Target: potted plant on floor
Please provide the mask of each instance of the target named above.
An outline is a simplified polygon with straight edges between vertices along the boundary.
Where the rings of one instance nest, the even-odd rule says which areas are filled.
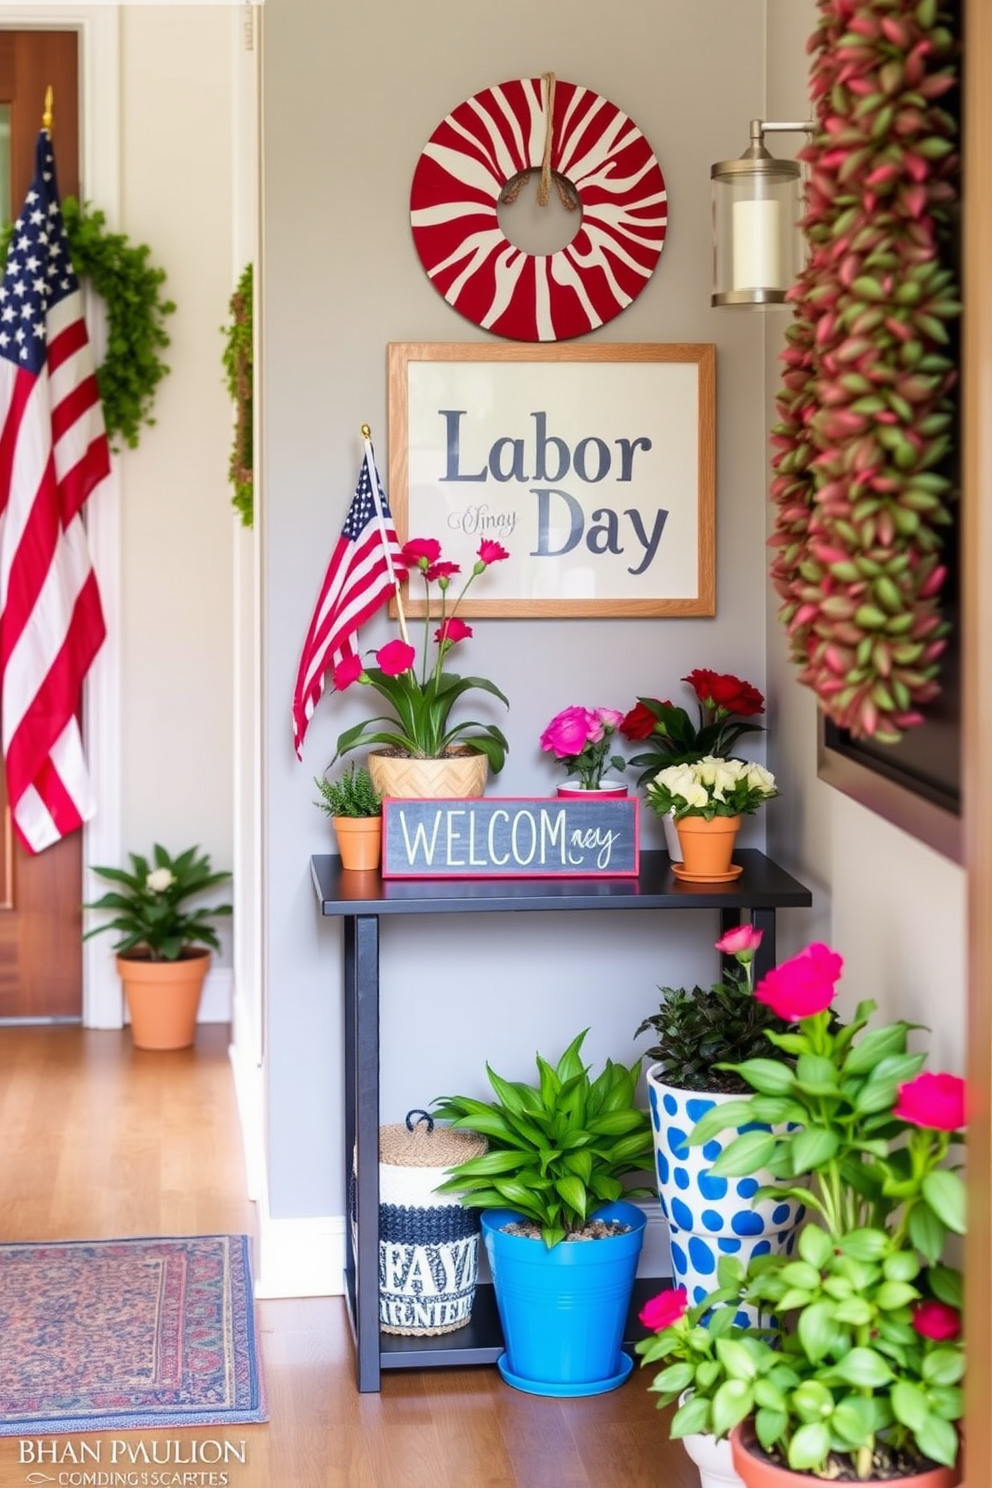
[[[509,557],[508,551],[492,539],[480,542],[476,563],[450,608],[447,596],[453,576],[460,572],[460,565],[443,560],[438,540],[420,537],[404,544],[401,558],[409,571],[421,574],[425,591],[424,635],[419,667],[415,647],[409,643],[405,619],[400,608],[401,635],[378,650],[375,666],[367,666],[356,652],[345,657],[333,670],[334,689],[341,692],[356,683],[371,688],[389,705],[394,716],[379,715],[346,729],[338,738],[335,759],[363,745],[383,745],[369,754],[368,765],[379,796],[422,798],[482,795],[488,772],[496,774],[502,769],[509,743],[498,726],[471,721],[451,722],[452,709],[469,690],[484,690],[508,706],[506,695],[485,677],[457,675],[444,669],[450,651],[474,633],[456,612],[470,584],[490,566]],[[435,653],[430,654],[431,611],[438,622],[433,638]]]
[[[174,857],[155,843],[151,859],[130,852],[131,870],[109,867],[92,867],[92,873],[116,886],[99,899],[83,904],[85,909],[112,912],[113,918],[86,931],[83,940],[107,931],[117,931],[117,964],[130,1014],[133,1042],[137,1048],[165,1050],[189,1047],[193,1043],[201,991],[210,962],[210,948],[221,948],[211,919],[232,914],[230,903],[189,908],[188,901],[202,896],[231,878],[230,871],[212,871],[209,855],[194,847]]]
[[[909,1023],[868,1028],[875,1003],[862,1001],[849,1025],[839,1025],[829,1012],[843,960],[826,946],[814,945],[766,975],[755,994],[798,1030],[765,1035],[779,1056],[751,1059],[738,1066],[753,1094],[707,1113],[689,1137],[698,1144],[775,1106],[785,1126],[777,1131],[749,1130],[734,1138],[713,1166],[727,1178],[764,1166],[792,1185],[811,1211],[792,1258],[776,1254],[751,1259],[745,1268],[732,1256],[721,1260],[716,1291],[693,1308],[685,1295],[670,1294],[664,1311],[644,1318],[657,1334],[637,1347],[645,1362],[665,1363],[653,1384],[662,1405],[690,1392],[671,1423],[673,1437],[701,1430],[731,1440],[735,1468],[749,1488],[808,1488],[823,1480],[904,1484],[909,1488],[949,1488],[958,1481],[964,1364],[960,1314],[962,1277],[943,1257],[948,1235],[965,1233],[964,1183],[948,1159],[965,1123],[965,1082],[953,1075],[921,1072],[926,1055],[908,1052]],[[741,1301],[760,1310],[760,1323],[744,1327],[736,1319]]]
[[[621,1177],[649,1168],[652,1158],[651,1124],[634,1099],[640,1064],[627,1067],[609,1060],[593,1081],[580,1056],[587,1029],[573,1040],[554,1067],[537,1054],[538,1085],[506,1081],[486,1066],[496,1100],[487,1102],[467,1097],[445,1097],[436,1102],[438,1115],[457,1129],[476,1131],[488,1139],[490,1152],[455,1166],[442,1190],[460,1191],[462,1204],[482,1209],[481,1221],[506,1348],[497,1365],[505,1381],[527,1393],[551,1396],[583,1396],[611,1391],[627,1379],[633,1364],[621,1346],[646,1220],[642,1210],[623,1197],[648,1190],[623,1188]]]
[[[314,777],[321,797],[315,804],[331,817],[336,834],[342,867],[351,870],[374,870],[379,866],[381,847],[381,798],[374,785],[368,768],[351,761],[346,771],[333,781],[323,777]]]

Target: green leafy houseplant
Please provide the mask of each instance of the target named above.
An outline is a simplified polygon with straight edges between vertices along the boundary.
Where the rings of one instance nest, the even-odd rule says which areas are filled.
[[[376,652],[377,666],[366,666],[356,652],[344,658],[333,670],[334,689],[340,692],[355,683],[372,688],[392,709],[395,716],[379,715],[346,729],[338,738],[335,759],[363,745],[382,744],[399,754],[424,759],[437,759],[454,750],[465,749],[485,755],[494,774],[502,770],[508,746],[505,736],[497,726],[468,720],[451,724],[452,708],[471,690],[483,690],[509,706],[504,693],[486,678],[460,675],[444,670],[451,649],[473,635],[472,629],[455,612],[469,587],[489,566],[510,556],[497,541],[482,540],[476,560],[451,608],[447,599],[452,577],[460,572],[460,565],[442,559],[440,543],[431,537],[409,540],[402,548],[402,559],[408,570],[422,575],[426,595],[423,648],[418,669],[416,650],[405,638],[395,638]],[[435,655],[430,659],[431,610],[440,606],[439,623],[434,633]],[[438,599],[431,593],[436,583]]]
[[[107,231],[105,214],[68,195],[62,202],[62,212],[76,276],[88,280],[106,305],[108,326],[106,354],[96,374],[108,437],[112,444],[121,439],[130,449],[138,445],[142,425],[154,425],[152,410],[156,387],[169,370],[159,354],[170,342],[164,326],[165,318],[176,311],[175,304],[161,294],[166,272],[149,264],[150,249],[147,245],[133,246],[125,235]],[[5,263],[14,227],[10,224],[0,237],[0,266]]]
[[[663,987],[660,1011],[645,1018],[635,1032],[635,1037],[652,1029],[659,1041],[642,1052],[646,1059],[657,1062],[654,1073],[663,1083],[689,1091],[746,1094],[749,1088],[742,1076],[726,1066],[765,1054],[767,1030],[783,1031],[784,1026],[771,1009],[753,996],[753,958],[762,938],[761,930],[745,924],[727,931],[716,943],[717,950],[736,959],[739,966],[707,989],[697,985],[692,989]]]
[[[652,1168],[653,1148],[649,1117],[634,1104],[640,1061],[629,1068],[608,1059],[599,1075],[592,1081],[580,1053],[587,1029],[574,1038],[554,1067],[537,1054],[538,1086],[504,1080],[487,1065],[486,1070],[496,1098],[490,1103],[463,1096],[440,1098],[435,1104],[439,1119],[449,1121],[454,1128],[479,1132],[489,1140],[489,1152],[454,1167],[439,1192],[459,1192],[463,1205],[484,1209],[515,1209],[539,1226],[544,1243],[549,1249],[584,1227],[597,1206],[648,1189],[623,1189],[622,1176]]]
[[[751,684],[733,675],[697,668],[683,678],[695,692],[697,700],[697,720],[693,720],[682,706],[650,697],[639,697],[635,706],[622,719],[618,729],[631,742],[645,745],[644,751],[632,756],[629,764],[642,768],[637,783],[644,786],[663,766],[691,762],[707,756],[729,757],[739,738],[746,733],[762,731],[761,725],[749,721],[764,710],[764,696]]]
[[[325,777],[314,777],[321,797],[315,804],[332,817],[362,818],[377,817],[381,815],[381,798],[374,785],[367,767],[358,765],[352,761],[346,771],[335,780],[329,780]]]
[[[113,949],[124,957],[134,954],[152,961],[175,961],[184,957],[196,943],[217,949],[221,947],[211,919],[232,914],[232,905],[226,904],[189,908],[186,903],[232,878],[229,871],[212,871],[209,856],[195,846],[174,857],[158,844],[154,844],[152,860],[130,852],[131,871],[110,867],[93,867],[92,872],[116,886],[95,901],[84,904],[83,908],[111,912],[114,918],[85,932],[83,939],[112,930],[120,936]]]
[[[784,1123],[773,1131],[752,1129],[736,1137],[712,1166],[713,1176],[734,1177],[763,1167],[795,1188],[813,1215],[799,1236],[798,1254],[751,1257],[746,1270],[730,1256],[719,1265],[717,1291],[690,1309],[684,1292],[668,1291],[647,1304],[641,1318],[656,1335],[637,1346],[645,1362],[665,1363],[652,1386],[664,1405],[689,1392],[671,1424],[674,1437],[703,1431],[721,1438],[748,1421],[758,1447],[775,1461],[814,1478],[874,1479],[922,1471],[928,1462],[952,1466],[958,1456],[964,1356],[960,1332],[961,1276],[942,1259],[948,1235],[965,1231],[964,1184],[947,1158],[964,1125],[965,1083],[954,1075],[921,1073],[926,1055],[909,1052],[907,1022],[868,1029],[875,1003],[861,1002],[851,1023],[839,1026],[829,1010],[843,961],[825,945],[814,944],[764,977],[754,994],[798,1030],[765,1035],[780,1057],[751,1058],[737,1067],[753,1093],[709,1111],[691,1132],[690,1142],[706,1143],[722,1130],[748,1123]],[[735,1316],[742,1301],[759,1310],[760,1324],[743,1328]]]

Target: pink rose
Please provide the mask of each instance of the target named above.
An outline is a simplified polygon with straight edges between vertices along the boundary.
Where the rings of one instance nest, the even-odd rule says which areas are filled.
[[[959,1311],[952,1306],[938,1300],[925,1300],[915,1306],[912,1320],[914,1329],[923,1337],[939,1342],[956,1338],[961,1332],[961,1317]]]
[[[726,932],[715,944],[715,948],[723,954],[735,956],[744,953],[755,952],[761,944],[763,932],[749,924],[742,924]]]
[[[767,973],[755,990],[755,996],[785,1022],[794,1022],[822,1011],[828,1007],[833,998],[836,984],[842,974],[843,958],[822,943],[813,943],[796,956]]]
[[[400,639],[393,639],[376,653],[378,663],[382,671],[388,676],[399,676],[413,667],[416,657],[414,648]]]
[[[409,541],[402,547],[402,558],[407,567],[425,569],[430,565],[436,563],[440,557],[441,551],[440,543],[436,539],[430,538],[417,538]]]
[[[688,1308],[687,1289],[683,1286],[665,1290],[649,1300],[639,1313],[640,1320],[649,1331],[659,1332],[677,1322],[686,1312]]]
[[[510,558],[510,554],[501,544],[493,540],[483,540],[478,550],[478,559],[482,564],[487,565]]]
[[[359,655],[352,653],[343,657],[333,670],[332,677],[335,690],[342,691],[355,682],[364,670],[364,666]]]
[[[605,728],[614,731],[618,729],[624,718],[624,714],[620,711],[606,708],[600,708],[595,710]]]
[[[434,639],[439,645],[443,643],[453,644],[463,639],[470,638],[473,634],[473,628],[456,616],[452,616],[444,621],[435,633]]]
[[[966,1125],[965,1104],[966,1087],[964,1079],[950,1074],[924,1072],[911,1081],[899,1086],[897,1102],[892,1114],[911,1124],[933,1130],[952,1132],[962,1128]]]
[[[553,718],[540,737],[541,750],[553,752],[558,758],[567,758],[579,755],[585,745],[602,737],[602,723],[597,715],[582,707],[572,706],[563,710]]]

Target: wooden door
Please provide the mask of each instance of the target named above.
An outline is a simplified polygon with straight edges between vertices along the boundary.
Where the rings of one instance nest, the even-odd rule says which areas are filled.
[[[35,857],[25,852],[14,838],[2,775],[0,770],[0,1019],[81,1018],[82,1006],[81,900],[82,896],[81,833],[76,832]],[[10,200],[0,200],[0,217],[5,223],[22,205],[33,172],[35,145],[42,120],[46,87],[51,84],[54,94],[53,134],[61,195],[79,194],[77,32],[41,31],[0,31],[0,112],[9,131],[9,169],[0,174]]]

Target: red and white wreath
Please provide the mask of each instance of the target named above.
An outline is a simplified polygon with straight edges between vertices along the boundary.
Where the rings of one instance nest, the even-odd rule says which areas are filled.
[[[624,310],[644,288],[660,257],[667,229],[667,195],[663,175],[648,141],[629,117],[601,95],[549,75],[507,81],[463,101],[435,128],[418,161],[411,188],[411,221],[416,250],[434,286],[454,308],[479,327],[518,341],[555,341],[577,337],[603,325]],[[529,254],[511,244],[498,221],[497,202],[522,173],[543,169],[545,188],[549,174],[568,185],[582,211],[581,225],[571,243],[550,255]]]

